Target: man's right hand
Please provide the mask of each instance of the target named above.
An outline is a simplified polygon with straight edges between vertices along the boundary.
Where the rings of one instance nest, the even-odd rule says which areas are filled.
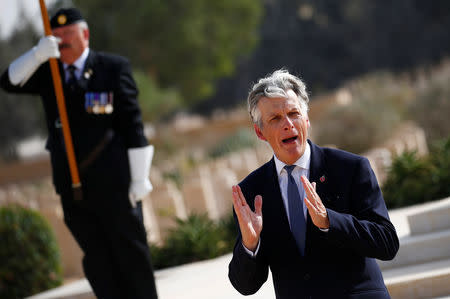
[[[48,35],[50,36],[45,36],[41,38],[35,48],[35,55],[37,60],[42,63],[46,61],[50,58],[60,58],[59,44],[61,40],[61,39],[54,36]]]
[[[255,211],[253,212],[248,205],[240,187],[236,185],[232,187],[233,203],[234,209],[236,213],[238,220],[242,238],[243,245],[249,250],[254,252],[257,247],[262,229],[263,222],[262,215],[262,198],[259,194],[255,198],[254,207],[255,205]]]
[[[15,60],[11,64],[8,69],[9,78],[12,85],[24,85],[33,74],[37,70],[39,66],[45,62],[50,58],[59,58],[60,56],[59,45],[60,39],[56,37],[52,36],[45,36],[40,39],[37,45]]]

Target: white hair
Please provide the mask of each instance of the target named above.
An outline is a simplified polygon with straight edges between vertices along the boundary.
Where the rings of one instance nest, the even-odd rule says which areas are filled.
[[[297,77],[291,74],[286,69],[281,69],[276,71],[264,78],[259,79],[258,83],[254,84],[249,93],[247,100],[249,113],[252,121],[260,127],[262,126],[261,118],[261,114],[257,106],[260,99],[264,97],[271,98],[288,98],[287,91],[291,90],[295,93],[300,104],[301,111],[303,115],[307,115],[309,98],[306,89],[306,87],[303,81]]]
[[[82,20],[83,21],[80,21],[76,23],[79,27],[81,30],[88,29],[89,29],[88,25],[86,21]]]

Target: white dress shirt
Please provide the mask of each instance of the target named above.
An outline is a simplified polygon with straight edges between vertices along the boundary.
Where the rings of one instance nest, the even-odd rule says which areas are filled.
[[[308,143],[306,143],[305,152],[293,165],[297,165],[292,172],[292,175],[299,190],[303,190],[303,186],[300,179],[301,176],[304,175],[309,179],[309,173],[311,153],[310,146]],[[285,209],[287,214],[289,223],[290,223],[289,207],[288,202],[288,174],[284,166],[288,165],[281,161],[275,156],[274,157],[275,164],[278,176],[278,180]],[[307,214],[307,208],[302,198],[303,209],[305,218],[306,219]],[[306,195],[303,191],[299,194],[304,194]]]

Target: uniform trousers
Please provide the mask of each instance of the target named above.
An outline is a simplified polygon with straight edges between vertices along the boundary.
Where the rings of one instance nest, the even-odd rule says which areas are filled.
[[[132,208],[128,198],[128,190],[109,190],[95,191],[83,190],[83,199],[79,201],[74,201],[72,192],[61,194],[65,222],[84,253],[82,264],[84,273],[98,299],[123,298],[138,298],[152,299],[157,298],[157,294],[143,220],[141,202],[136,208]]]

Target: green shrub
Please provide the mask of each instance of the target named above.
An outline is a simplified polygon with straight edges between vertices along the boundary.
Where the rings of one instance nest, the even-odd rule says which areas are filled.
[[[235,220],[233,216],[233,213],[230,213],[229,215],[223,218],[218,222],[219,232],[223,237],[229,245],[230,252],[232,250],[238,233],[238,231]]]
[[[383,187],[383,192],[385,201],[388,208],[395,208],[414,204],[431,200],[430,193],[428,193],[431,174],[431,166],[427,164],[424,160],[418,158],[415,152],[405,152],[394,159]]]
[[[205,215],[194,215],[189,216],[186,220],[176,219],[177,225],[175,229],[171,230],[163,246],[159,247],[154,245],[150,245],[154,268],[159,269],[183,264],[213,258],[222,255],[231,251],[234,244],[234,240],[236,235],[234,231],[234,220],[227,218],[217,223],[211,220]]]
[[[59,249],[50,226],[39,213],[16,205],[0,207],[0,298],[6,299],[13,298],[22,298],[60,285],[62,281]]]
[[[384,198],[388,208],[396,208],[439,199],[450,195],[450,138],[434,145],[431,150],[429,156],[421,158],[417,156],[415,152],[407,152],[395,158],[389,170],[388,175],[383,187]]]
[[[430,189],[436,200],[437,199],[446,197],[450,195],[450,136],[449,138],[436,142],[433,146],[431,150],[430,163],[433,167]]]

